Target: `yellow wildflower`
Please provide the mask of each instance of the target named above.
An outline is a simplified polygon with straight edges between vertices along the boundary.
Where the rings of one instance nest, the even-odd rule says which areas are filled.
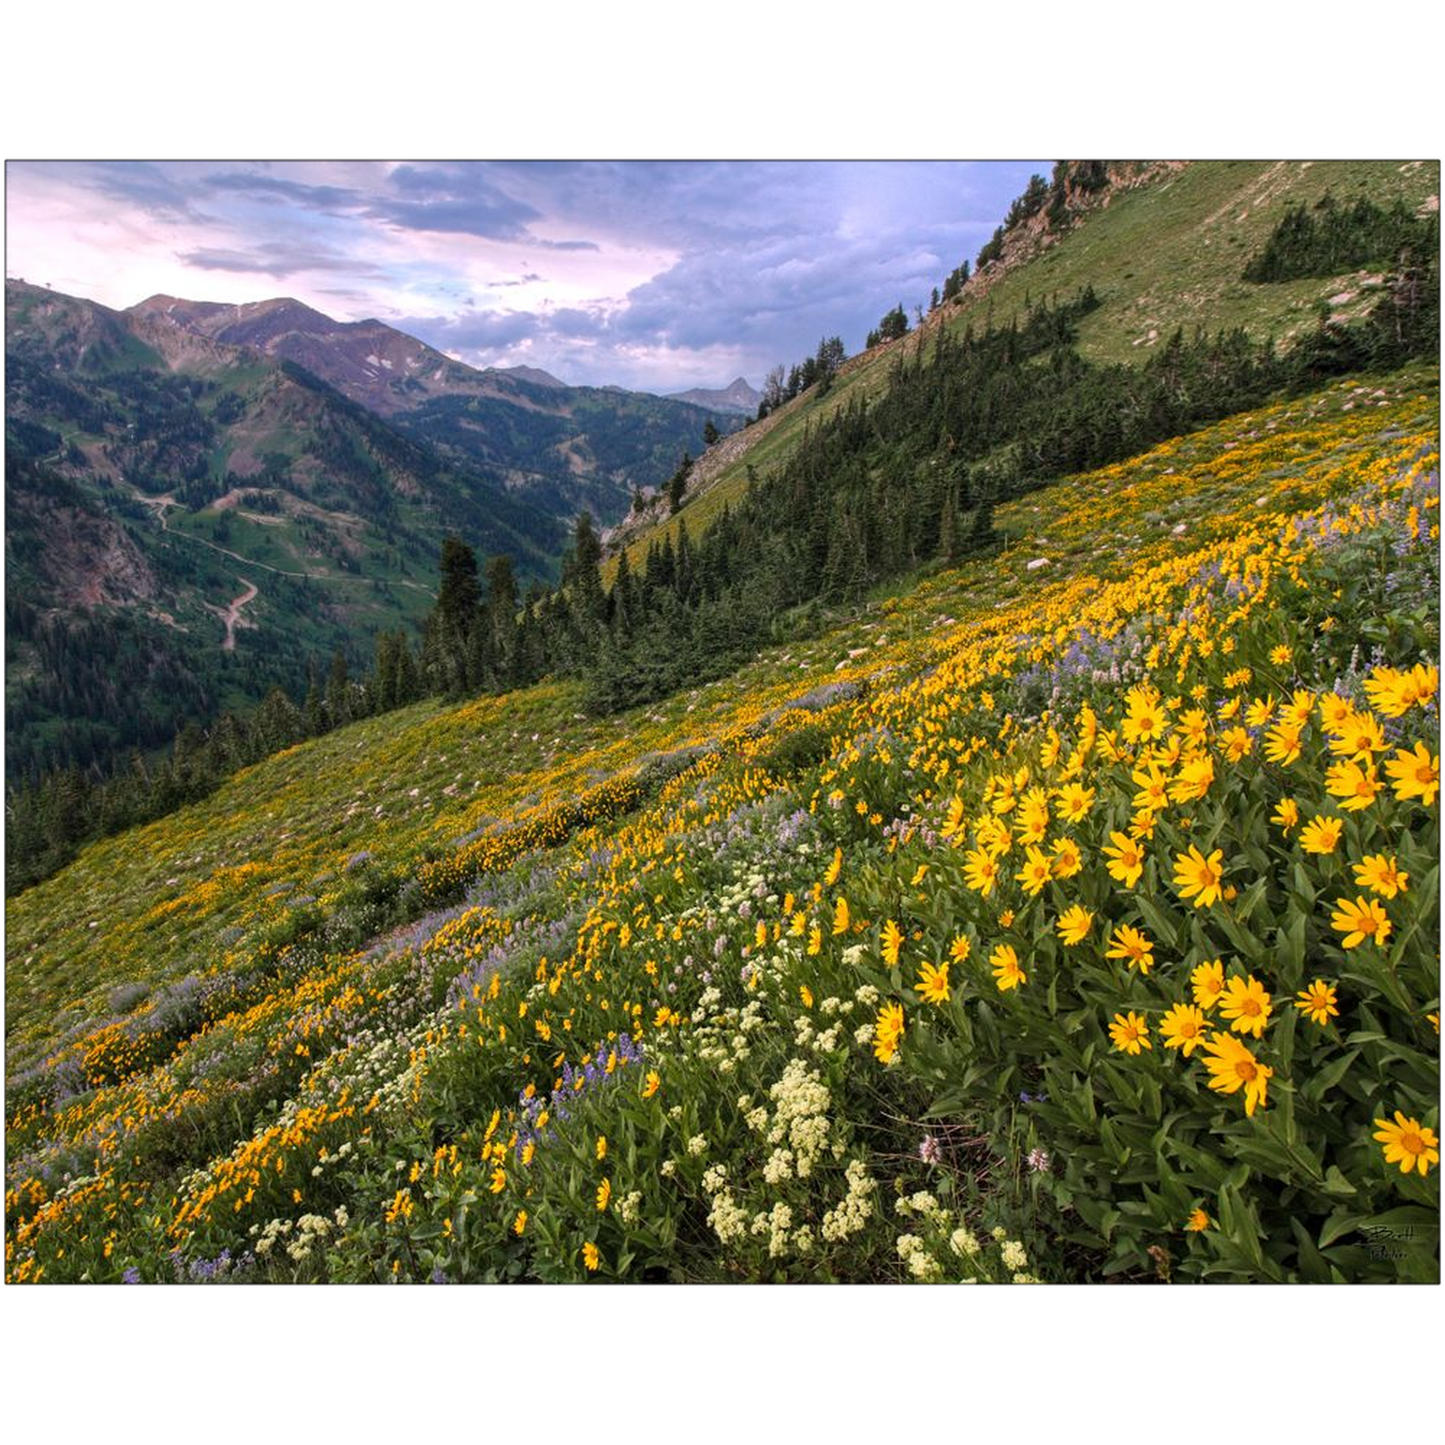
[[[1341,945],[1345,949],[1352,949],[1368,938],[1372,938],[1382,948],[1390,936],[1392,926],[1381,905],[1375,900],[1361,896],[1352,902],[1346,899],[1336,899],[1336,911],[1331,918],[1331,927],[1345,935]]]
[[[1393,1122],[1378,1118],[1374,1120],[1379,1130],[1372,1136],[1384,1145],[1385,1163],[1399,1163],[1401,1172],[1408,1174],[1414,1168],[1424,1177],[1430,1165],[1439,1163],[1438,1139],[1432,1129],[1423,1126],[1414,1117],[1408,1118],[1397,1109]]]
[[[1310,1020],[1321,1027],[1326,1026],[1330,1018],[1338,1016],[1336,988],[1322,979],[1315,979],[1307,989],[1299,992],[1294,1006],[1305,1013]]]
[[[1153,1049],[1148,1036],[1148,1026],[1144,1018],[1131,1011],[1127,1014],[1116,1013],[1108,1029],[1114,1048],[1132,1055],[1138,1055],[1142,1049]]]
[[[1000,944],[989,958],[998,989],[1003,992],[1027,982],[1027,977],[1021,967],[1015,950],[1010,944]]]
[[[1267,1106],[1267,1087],[1274,1070],[1259,1062],[1256,1056],[1231,1033],[1217,1033],[1205,1044],[1205,1065],[1211,1076],[1208,1087],[1228,1095],[1245,1088],[1245,1108],[1247,1117],[1252,1115],[1256,1108]]]
[[[1068,946],[1076,946],[1089,934],[1094,914],[1080,905],[1073,905],[1060,916],[1057,923],[1057,931],[1062,941]]]

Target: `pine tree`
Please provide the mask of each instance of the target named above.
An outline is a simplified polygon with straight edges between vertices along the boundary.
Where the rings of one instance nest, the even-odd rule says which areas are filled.
[[[325,693],[325,706],[330,726],[334,728],[344,725],[351,717],[351,691],[347,659],[341,650],[337,648],[332,657]]]

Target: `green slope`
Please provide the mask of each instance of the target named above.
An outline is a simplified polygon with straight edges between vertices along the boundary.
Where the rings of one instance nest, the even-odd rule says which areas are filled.
[[[1427,1247],[1398,1264],[1366,1257],[1357,1229],[1390,1209],[1438,1210],[1437,1183],[1382,1169],[1368,1123],[1381,1110],[1426,1111],[1439,1088],[1426,1010],[1438,1007],[1434,936],[1435,801],[1390,795],[1347,819],[1341,857],[1306,853],[1268,819],[1284,795],[1336,816],[1323,782],[1334,759],[1317,724],[1293,763],[1266,763],[1262,723],[1242,756],[1229,726],[1256,694],[1296,706],[1338,685],[1364,705],[1353,649],[1378,638],[1390,665],[1408,667],[1437,649],[1438,374],[1422,366],[1246,414],[999,508],[1008,549],[874,601],[817,638],[772,650],[731,679],[609,721],[580,718],[569,686],[413,709],[345,728],[247,770],[205,803],[93,847],[7,907],[7,1116],[11,1279],[210,1278],[222,1251],[251,1278],[586,1279],[910,1278],[914,1237],[951,1273],[969,1268],[949,1231],[998,1226],[1025,1243],[1031,1275],[1148,1278],[1165,1250],[1178,1278],[1427,1278],[1439,1268]],[[1208,1090],[1202,1066],[1159,1047],[1137,1061],[1109,1048],[1108,1013],[1128,1007],[1157,1018],[1185,989],[1195,957],[1225,954],[1270,983],[1278,1017],[1257,1047],[1277,1073],[1262,1112]],[[1014,883],[1026,849],[1014,846],[997,889],[980,897],[943,829],[956,795],[976,836],[1021,775],[1058,781],[1091,708],[1100,722],[1082,819],[1049,827],[1086,850],[1083,874],[1037,898]],[[1183,730],[1202,726],[1216,773],[1203,802],[1160,810],[1145,888],[1114,887],[1101,848],[1128,820],[1142,759],[1118,750],[1127,687],[1154,677]],[[1401,935],[1388,961],[1342,949],[1328,916],[1349,862],[1383,848],[1413,880],[1387,907]],[[826,1086],[830,1151],[806,1179],[773,1166],[747,1115],[798,1095],[798,1060]],[[1180,899],[1167,867],[1188,840],[1226,849],[1232,904],[1209,912]],[[1304,966],[1339,984],[1341,1028],[1313,1031],[1287,1006]],[[1103,965],[1101,935],[1115,922],[1145,929],[1160,951],[1152,976]],[[750,1215],[790,1210],[782,1248],[715,1209],[720,1166]],[[947,1007],[925,1005],[913,981],[962,937]],[[1080,899],[1098,918],[1089,950],[1063,954],[1057,916]],[[842,1237],[820,1233],[861,1169],[873,1204]],[[1024,962],[1021,988],[998,990],[988,959],[1005,940]],[[1434,717],[1412,708],[1398,735],[1439,749]],[[324,1248],[260,1248],[319,1219]],[[893,918],[905,926],[901,965],[888,966],[877,942]],[[553,1081],[600,1050],[603,1062],[570,1095]],[[528,1103],[556,1089],[567,1106],[545,1129]],[[907,1028],[884,1068],[885,1001]],[[1199,1207],[1222,1226],[1191,1240],[1183,1222]],[[1050,1096],[1050,1108],[1020,1110],[1018,1091]],[[1021,1163],[1036,1148],[1053,1157],[1055,1172]]]
[[[678,514],[627,541],[633,570],[644,562],[649,544],[677,531],[684,517],[694,538],[747,489],[747,467],[762,475],[788,454],[807,429],[858,395],[869,397],[881,391],[897,352],[918,346],[935,326],[1004,325],[1033,299],[1068,295],[1092,285],[1103,303],[1080,327],[1080,351],[1091,360],[1122,362],[1141,359],[1177,327],[1215,331],[1237,327],[1287,343],[1315,324],[1317,303],[1353,291],[1356,295],[1332,309],[1351,316],[1368,307],[1374,296],[1358,275],[1254,286],[1239,275],[1290,206],[1313,203],[1328,192],[1343,201],[1362,194],[1385,206],[1399,198],[1415,209],[1439,194],[1439,165],[1433,162],[1210,162],[1194,162],[1149,184],[1115,194],[1056,243],[982,287],[973,281],[956,302],[930,317],[922,330],[851,359],[825,398],[806,393],[787,406],[757,439],[717,474]]]

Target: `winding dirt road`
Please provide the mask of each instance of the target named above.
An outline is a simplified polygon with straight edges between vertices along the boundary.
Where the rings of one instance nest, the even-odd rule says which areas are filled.
[[[258,588],[244,578],[238,578],[246,585],[246,591],[231,601],[222,615],[225,623],[226,632],[222,645],[224,651],[233,651],[235,644],[235,629],[240,618],[241,610],[258,595]]]

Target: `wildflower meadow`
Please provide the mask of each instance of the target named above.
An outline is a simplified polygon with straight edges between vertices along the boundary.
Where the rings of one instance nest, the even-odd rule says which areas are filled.
[[[8,905],[6,1273],[11,1282],[472,1281],[1436,1281],[1439,1277],[1439,468],[1435,370],[1417,367],[1245,414],[1000,507],[1006,549],[874,597],[829,632],[769,650],[737,676],[614,719],[584,716],[573,685],[555,683],[457,706],[434,701],[337,731],[244,771],[204,803],[102,843]]]

